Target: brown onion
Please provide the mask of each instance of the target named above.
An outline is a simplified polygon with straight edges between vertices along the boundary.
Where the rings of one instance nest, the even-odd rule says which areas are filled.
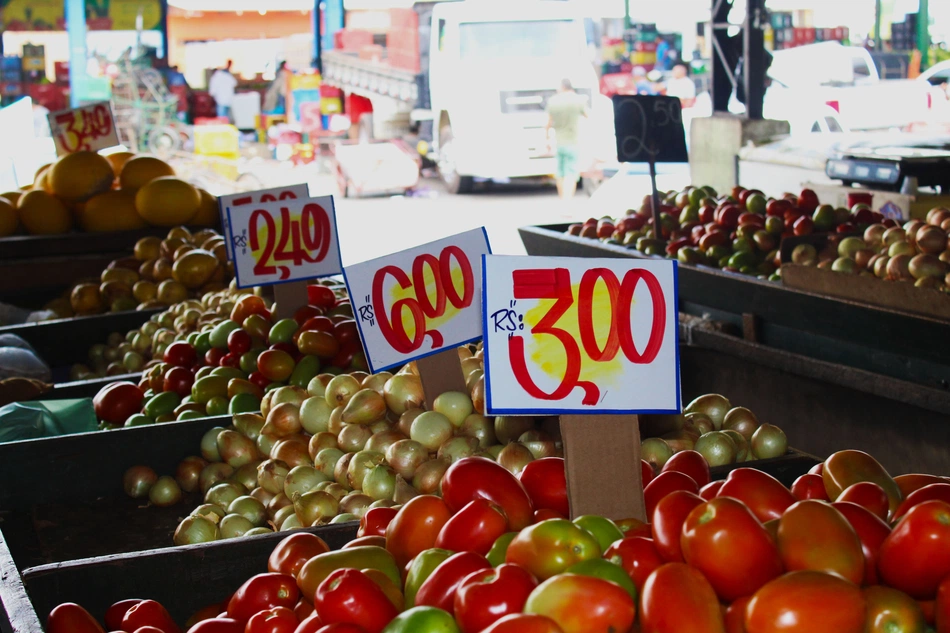
[[[399,417],[395,429],[407,437],[410,435],[412,422],[420,415],[425,412],[424,409],[418,408],[411,408],[401,414]]]
[[[494,421],[495,436],[502,445],[514,441],[526,431],[534,429],[534,419],[530,417],[497,416]]]
[[[365,389],[372,389],[382,396],[384,395],[385,385],[388,380],[394,375],[389,372],[382,372],[366,377],[361,383],[361,387]]]
[[[341,419],[344,424],[350,424],[369,425],[384,417],[387,411],[386,403],[382,395],[369,388],[357,391],[348,401],[341,415]]]
[[[513,474],[517,476],[534,458],[530,450],[522,444],[518,442],[510,442],[504,446],[498,457],[498,463]]]
[[[272,407],[266,418],[266,422],[261,432],[270,435],[281,438],[299,433],[302,429],[300,418],[300,405],[287,402]]]
[[[290,466],[281,460],[269,459],[260,463],[257,470],[258,476],[258,480],[260,487],[272,494],[277,494],[282,492],[285,479],[290,470]]]
[[[202,457],[209,462],[221,462],[222,458],[219,452],[217,444],[217,437],[219,433],[225,430],[223,427],[217,426],[205,432],[200,442],[200,449]]]
[[[319,520],[328,520],[338,513],[339,501],[332,495],[324,491],[311,491],[303,494],[296,494],[293,499],[293,504],[296,514],[302,525],[310,525]]]
[[[476,439],[480,448],[486,448],[491,445],[497,443],[494,430],[494,423],[483,415],[479,413],[471,413],[463,422],[459,432],[462,435]]]
[[[225,480],[233,474],[234,469],[227,464],[219,462],[210,464],[203,469],[199,477],[199,487],[202,493],[206,493],[211,488],[215,485]]]
[[[256,443],[259,453],[263,456],[270,456],[273,450],[274,445],[281,439],[267,434],[262,433],[257,437]]]
[[[385,452],[387,461],[397,474],[408,480],[412,478],[420,465],[428,461],[428,450],[420,443],[409,439],[405,439],[396,442],[388,447]]]
[[[350,493],[340,501],[339,508],[341,513],[349,513],[361,518],[370,505],[374,500],[367,495],[360,493]]]
[[[751,440],[752,436],[759,425],[759,421],[752,411],[744,407],[736,407],[728,411],[723,422],[722,430],[731,430],[736,431],[742,435],[746,441]]]
[[[303,494],[312,490],[321,482],[327,481],[326,475],[310,466],[298,466],[290,470],[284,482],[284,493],[289,499],[294,500],[294,494]]]
[[[393,498],[393,501],[397,504],[404,504],[414,497],[421,494],[400,475],[396,475]]]
[[[349,487],[347,476],[349,465],[355,453],[345,453],[337,462],[334,468],[334,480],[339,484],[343,486]]]
[[[439,491],[443,475],[450,465],[447,461],[440,459],[434,459],[421,464],[417,469],[413,477],[412,482],[413,487],[422,494],[434,494]]]
[[[291,501],[282,491],[272,498],[270,502],[267,503],[267,509],[269,516],[273,517],[281,509],[288,506],[293,506]]]
[[[460,459],[474,455],[478,447],[478,441],[474,438],[462,436],[457,436],[446,441],[439,447],[437,457],[452,463]]]
[[[324,398],[316,397],[311,397],[304,401],[299,410],[299,417],[300,423],[304,430],[312,435],[327,431],[330,416],[332,409],[327,403]]]
[[[355,453],[363,450],[367,442],[372,436],[370,429],[362,425],[351,424],[344,426],[337,437],[339,448],[345,452]]]
[[[224,430],[219,433],[217,437],[217,447],[222,460],[233,468],[238,468],[243,465],[259,459],[259,453],[255,443],[237,431],[229,430]]]
[[[374,466],[385,463],[385,457],[382,453],[363,450],[356,453],[348,465],[347,482],[350,487],[355,490],[361,490],[364,477]]]
[[[308,451],[312,459],[315,461],[318,453],[325,448],[339,448],[336,435],[326,432],[321,432],[311,437],[308,446]]]
[[[362,490],[375,501],[386,500],[392,500],[394,492],[395,482],[396,475],[392,468],[385,464],[379,464],[370,469],[366,474],[362,483]]]
[[[126,470],[123,477],[123,488],[127,495],[135,499],[147,498],[150,490],[159,478],[153,469],[146,466],[133,466]]]
[[[335,468],[338,461],[344,456],[345,452],[337,448],[324,448],[319,451],[314,460],[314,468],[322,472],[329,478],[335,477]]]
[[[405,435],[396,430],[387,429],[373,434],[366,443],[365,449],[382,453],[385,453],[390,446],[395,443],[402,440],[408,439]]]
[[[339,406],[332,410],[329,417],[327,427],[327,432],[338,435],[345,425],[342,420],[342,413],[345,407]]]
[[[534,459],[540,459],[555,456],[557,451],[554,440],[548,434],[543,431],[534,429],[525,432],[518,438],[518,442],[524,445],[531,453]]]
[[[251,490],[258,486],[258,467],[261,462],[256,460],[237,468],[228,480],[243,485],[246,489]]]
[[[412,408],[421,408],[425,400],[421,379],[417,376],[409,374],[397,374],[388,380],[384,387],[384,397],[387,407],[395,413],[400,415]]]
[[[253,489],[250,493],[250,495],[262,503],[266,507],[270,502],[276,495],[268,491],[261,487],[258,487]]]
[[[309,454],[309,441],[303,435],[294,435],[286,437],[278,442],[273,448],[271,452],[271,457],[285,462],[291,467],[312,464]]]
[[[341,374],[334,377],[326,387],[326,391],[324,396],[328,404],[333,408],[345,406],[353,395],[360,390],[360,382],[348,374]]]
[[[265,423],[265,419],[261,415],[253,413],[240,413],[233,416],[233,423],[236,429],[251,440],[256,441]]]

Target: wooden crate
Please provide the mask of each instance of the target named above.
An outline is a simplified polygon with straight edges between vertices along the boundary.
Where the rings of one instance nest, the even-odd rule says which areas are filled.
[[[0,260],[14,259],[31,259],[41,257],[52,257],[91,254],[105,255],[114,254],[111,259],[131,253],[134,243],[143,237],[155,236],[164,238],[170,229],[158,227],[151,227],[146,229],[108,233],[85,233],[77,232],[58,235],[36,236],[13,236],[0,238]]]

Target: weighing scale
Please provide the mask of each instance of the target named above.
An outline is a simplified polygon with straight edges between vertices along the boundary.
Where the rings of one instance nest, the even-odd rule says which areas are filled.
[[[829,159],[826,165],[826,176],[850,186],[860,185],[875,190],[916,194],[918,188],[930,188],[943,194],[950,193],[950,138],[938,138],[922,142],[918,139],[908,140],[907,144],[891,143],[874,146],[861,143],[842,149],[834,156]],[[908,182],[908,178],[916,178],[916,187],[912,181]]]

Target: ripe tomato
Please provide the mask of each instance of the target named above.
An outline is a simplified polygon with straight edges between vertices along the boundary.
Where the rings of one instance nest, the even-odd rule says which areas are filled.
[[[336,298],[332,290],[325,286],[317,284],[307,285],[308,303],[309,305],[325,309],[333,308],[336,304]]]
[[[384,592],[379,586],[359,570],[353,569],[339,569],[332,572],[318,587],[314,597],[314,605],[316,613],[325,624],[340,623],[356,624],[364,629],[368,633],[379,633],[398,615],[398,611]]]
[[[122,620],[126,612],[133,606],[141,602],[141,599],[129,599],[114,603],[106,612],[104,619],[105,625],[110,631],[121,629],[122,624]],[[221,612],[217,610],[215,613]]]
[[[894,481],[898,486],[903,496],[906,497],[911,493],[925,486],[935,483],[947,483],[946,479],[938,476],[926,474],[907,474],[894,477]]]
[[[703,499],[708,501],[716,496],[724,483],[724,480],[717,480],[709,483],[702,487],[699,492],[699,496]]]
[[[454,602],[454,614],[463,633],[478,633],[506,615],[521,613],[528,598],[539,582],[526,570],[518,565],[503,564],[496,568],[473,572],[463,579],[456,592]]]
[[[651,463],[641,459],[641,467],[642,485],[645,486],[647,485],[655,478],[656,474]]]
[[[496,505],[483,499],[475,499],[467,504],[447,521],[440,531],[435,543],[435,547],[457,552],[468,551],[486,555],[499,537],[509,531],[506,517]]]
[[[258,314],[268,319],[272,318],[262,298],[255,295],[243,295],[237,301],[232,309],[230,316],[231,320],[239,324],[243,324],[246,318],[253,314]]]
[[[320,331],[328,333],[332,333],[334,325],[332,321],[328,317],[322,316],[315,316],[303,323],[298,331],[297,335],[304,331]]]
[[[810,473],[801,476],[796,479],[790,489],[793,497],[798,500],[814,499],[826,501],[829,501],[822,477],[819,475]]]
[[[860,584],[864,576],[865,562],[861,543],[855,531],[841,513],[827,503],[814,500],[804,500],[794,504],[784,513],[779,522],[777,537],[778,551],[786,571],[807,570],[820,571],[837,575],[856,584]]]
[[[680,472],[689,476],[693,479],[700,488],[710,483],[711,479],[708,462],[700,453],[694,450],[684,450],[676,453],[665,463],[660,472],[669,472],[671,471]]]
[[[473,552],[460,552],[449,557],[436,567],[419,588],[414,601],[416,606],[430,606],[438,608],[450,613],[454,612],[455,599],[457,591],[462,582],[469,574],[482,570],[490,570],[491,566],[485,557]]]
[[[245,629],[245,622],[243,621],[225,617],[219,617],[202,620],[189,629],[187,633],[244,633]]]
[[[644,488],[644,498],[647,517],[652,517],[657,504],[661,499],[676,490],[683,490],[694,493],[698,493],[699,487],[691,477],[680,472],[670,471],[662,472]]]
[[[519,479],[535,508],[552,510],[565,518],[570,514],[568,501],[564,460],[558,457],[547,457],[530,462],[520,473]]]
[[[261,611],[251,617],[248,621],[245,629],[245,633],[295,633],[299,624],[298,619],[293,610],[285,607],[276,607],[274,608]]]
[[[937,633],[950,633],[950,575],[939,584],[934,609],[934,623]]]
[[[345,544],[341,549],[347,549],[366,546],[373,546],[385,549],[386,545],[386,541],[385,536],[365,536],[363,537],[359,537]]]
[[[629,536],[612,544],[604,554],[605,559],[622,567],[630,577],[638,591],[641,592],[644,584],[651,573],[666,562],[658,552],[652,539],[640,536]]]
[[[274,382],[282,382],[288,379],[292,374],[295,364],[293,357],[288,353],[280,349],[270,349],[261,353],[257,359],[257,367],[259,372],[265,377]]]
[[[748,605],[751,600],[751,596],[746,596],[733,601],[726,609],[724,615],[724,621],[726,633],[746,633],[745,624],[745,616]]]
[[[716,497],[731,497],[743,502],[761,522],[780,518],[783,512],[796,501],[789,490],[782,485],[779,481],[770,475],[754,468],[739,468],[730,472]]]
[[[268,559],[268,572],[285,574],[295,577],[306,562],[315,556],[330,551],[324,540],[317,535],[305,532],[300,532],[287,537],[280,541],[271,553]]]
[[[227,612],[228,617],[245,621],[258,612],[263,610],[281,606],[293,608],[299,597],[299,590],[293,575],[279,573],[262,573],[252,577],[243,584],[234,594],[228,603]]]
[[[864,595],[867,602],[867,633],[923,633],[927,627],[924,615],[918,603],[906,594],[893,588],[881,586],[872,586],[863,589]]]
[[[562,629],[552,620],[544,616],[529,614],[512,614],[501,618],[481,633],[564,633]]]
[[[74,603],[63,603],[54,608],[50,613],[47,619],[46,629],[47,633],[105,633],[100,625],[85,609]]]
[[[704,574],[721,599],[728,602],[753,593],[762,586],[782,573],[781,563],[775,543],[767,531],[747,507],[737,500],[726,497],[718,497],[694,508],[687,517],[683,527],[681,543],[684,560]]]
[[[386,530],[389,524],[396,515],[397,510],[393,508],[371,508],[360,518],[360,525],[357,532],[357,537],[370,536],[385,536]]]
[[[911,493],[906,497],[892,517],[892,521],[895,522],[902,518],[911,508],[924,501],[933,500],[939,500],[950,503],[950,483],[935,483],[923,487]]]
[[[695,507],[704,503],[703,499],[697,495],[687,491],[679,490],[671,493],[658,502],[652,516],[651,526],[653,538],[656,549],[665,561],[672,562],[684,562],[680,543],[683,525],[688,515]]]
[[[442,495],[448,508],[454,513],[459,511],[473,499],[482,498],[500,506],[507,516],[511,530],[517,531],[531,524],[533,509],[529,496],[517,478],[502,466],[491,460],[479,457],[469,457],[457,461],[445,472],[442,482]]]
[[[190,369],[183,367],[172,367],[166,371],[163,380],[163,392],[172,392],[176,393],[182,398],[190,396],[194,382],[194,375]]]
[[[547,509],[539,509],[534,512],[532,518],[532,524],[540,523],[545,520],[554,519],[565,519],[566,517],[555,511]]]
[[[326,628],[315,611],[311,615],[301,620],[299,624],[293,633],[316,633],[324,628]],[[359,632],[362,633],[360,627],[356,627]]]
[[[217,348],[212,348],[207,351],[204,358],[205,364],[212,367],[216,367],[220,366],[221,360],[227,355],[224,350]]]
[[[97,393],[93,400],[94,411],[99,420],[118,425],[123,424],[131,416],[141,411],[144,395],[143,390],[133,383],[125,381],[109,383]]]
[[[905,592],[918,600],[929,600],[935,597],[939,583],[950,574],[950,520],[950,504],[939,500],[931,500],[918,504],[908,511],[881,545],[878,569],[884,583]]]
[[[297,618],[301,622],[314,614],[314,609],[310,601],[304,598],[300,598],[294,608],[293,611]]]
[[[628,631],[632,627],[636,614],[636,604],[630,594],[615,583],[596,577],[565,573],[548,579],[532,591],[524,607],[525,613],[532,613],[548,617],[557,623],[565,633],[583,633],[619,631]]]
[[[227,346],[230,353],[239,357],[250,350],[252,345],[252,336],[246,331],[239,328],[230,332],[227,339]]]
[[[855,531],[861,543],[865,563],[863,580],[862,584],[867,585],[877,584],[878,580],[877,562],[878,562],[880,546],[890,533],[890,527],[878,517],[862,506],[849,502],[836,502],[831,505],[842,514]]]
[[[877,516],[886,521],[889,513],[889,499],[881,486],[873,482],[866,481],[853,484],[844,490],[835,501],[841,502],[851,502],[866,508]],[[950,484],[946,487],[950,490]]]
[[[627,518],[614,521],[615,525],[620,529],[624,536],[637,536],[642,535],[651,537],[649,524],[637,518]]]
[[[145,626],[151,626],[160,630],[164,633],[180,633],[180,629],[163,605],[153,600],[143,600],[128,609],[122,619],[121,629],[125,631],[134,631]]]
[[[509,544],[504,562],[521,565],[541,581],[561,573],[573,564],[601,556],[601,549],[595,537],[586,530],[567,520],[553,519],[524,528]]]
[[[640,633],[725,633],[723,617],[716,594],[708,581],[700,571],[683,563],[667,563],[655,570],[648,578],[643,587],[640,602]]]
[[[398,566],[402,568],[419,553],[433,547],[440,531],[452,514],[442,499],[433,495],[423,495],[413,498],[401,507],[386,529],[386,548],[393,556]]]
[[[340,342],[341,346],[351,343],[359,347],[360,345],[359,333],[354,319],[345,319],[334,324],[333,331],[334,337]]]
[[[163,360],[166,364],[181,367],[189,368],[195,365],[197,361],[197,353],[193,345],[183,341],[179,341],[173,343],[167,347],[163,355]]]
[[[813,571],[795,571],[786,574],[768,583],[754,594],[746,612],[746,633],[786,633],[801,631],[811,633],[865,633],[865,599],[860,589],[855,585],[834,575]]]
[[[861,451],[853,450],[844,450],[832,454],[824,463],[822,474],[829,497],[832,501],[836,501],[839,495],[852,484],[864,481],[870,481],[879,484],[887,495],[889,500],[889,512],[893,513],[901,502],[902,496],[900,489],[884,468],[871,456]]]

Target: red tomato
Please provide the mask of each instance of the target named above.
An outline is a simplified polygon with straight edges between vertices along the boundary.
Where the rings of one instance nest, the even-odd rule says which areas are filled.
[[[830,504],[841,513],[856,532],[861,543],[865,562],[863,585],[877,584],[878,580],[877,564],[880,547],[883,542],[890,533],[890,528],[885,522],[865,508],[850,502],[835,503]]]
[[[212,348],[206,352],[204,360],[206,365],[213,367],[219,367],[221,361],[227,354],[224,350],[217,348]]]
[[[519,564],[540,580],[562,573],[568,568],[576,563],[601,556],[602,552],[599,542],[591,533],[570,521],[561,519],[552,519],[530,526],[517,534],[510,543],[505,553],[505,562]]]
[[[252,314],[258,314],[268,319],[272,318],[262,298],[255,295],[243,295],[238,299],[233,308],[230,316],[231,320],[239,324],[243,324],[246,318]]]
[[[711,479],[708,462],[700,453],[694,450],[684,450],[676,453],[665,463],[660,472],[669,472],[671,471],[680,472],[691,477],[700,488],[710,483]]]
[[[814,633],[865,633],[865,599],[860,589],[855,585],[834,575],[813,571],[795,571],[786,574],[768,583],[754,594],[746,612],[746,633],[789,633],[795,631]]]
[[[239,357],[250,350],[252,345],[252,336],[246,331],[239,328],[230,332],[227,339],[227,346],[230,353]]]
[[[295,606],[293,610],[299,622],[301,622],[314,614],[314,609],[310,601],[302,597]]]
[[[939,500],[923,501],[909,510],[881,545],[879,556],[878,570],[885,584],[905,592],[918,600],[929,600],[935,597],[938,586],[950,573],[950,504]]]
[[[163,633],[162,629],[152,626],[143,626],[135,629],[134,633]]]
[[[618,519],[614,521],[615,525],[620,529],[624,536],[644,536],[651,537],[650,526],[649,524],[635,518]]]
[[[947,483],[946,479],[938,476],[926,474],[907,474],[894,477],[894,480],[904,497],[908,496],[914,491],[934,483]]]
[[[467,504],[447,521],[440,531],[435,543],[435,547],[457,552],[468,551],[486,555],[499,537],[509,531],[506,517],[496,505],[483,499],[475,499]]]
[[[104,619],[105,625],[110,631],[122,629],[122,620],[128,610],[133,606],[141,602],[141,599],[129,599],[114,603],[106,612]]]
[[[686,562],[704,574],[721,599],[728,602],[753,593],[762,586],[782,573],[782,566],[775,543],[767,531],[746,506],[737,500],[726,497],[718,497],[694,508],[687,517],[683,527],[681,543],[683,556]]]
[[[734,601],[726,608],[724,616],[724,621],[726,633],[746,633],[745,624],[745,618],[747,606],[751,600],[751,596],[745,596]]]
[[[886,521],[889,513],[889,500],[883,488],[879,485],[870,481],[866,481],[853,484],[847,488],[840,494],[836,500],[838,502],[851,502],[866,508],[877,516]],[[950,484],[946,487],[950,490]]]
[[[647,485],[655,478],[656,474],[653,468],[652,464],[644,460],[641,460],[641,467],[642,485],[645,486]]]
[[[309,616],[302,620],[294,631],[294,633],[315,633],[326,628],[315,611]],[[359,627],[355,627],[359,632],[363,633]]]
[[[567,573],[549,578],[532,591],[524,607],[525,613],[532,613],[548,617],[557,623],[565,633],[589,633],[597,631],[610,632],[629,631],[634,623],[636,612],[636,604],[628,592],[615,583],[596,577]]]
[[[723,617],[716,594],[707,579],[696,569],[683,563],[667,563],[655,570],[647,579],[642,591],[640,603],[640,633],[725,633]]]
[[[695,494],[699,492],[699,485],[690,477],[680,472],[670,471],[662,472],[644,488],[644,498],[647,517],[652,517],[657,504],[661,499],[676,490],[684,490]]]
[[[820,571],[837,575],[856,584],[861,584],[865,571],[865,562],[862,545],[855,531],[844,516],[829,504],[815,500],[806,500],[795,503],[787,509],[779,521],[777,541],[780,558],[787,571],[806,570]]]
[[[192,388],[194,381],[194,375],[190,369],[183,367],[172,367],[166,371],[163,380],[163,392],[173,392],[183,398],[191,395]]]
[[[824,462],[819,462],[810,468],[808,472],[810,474],[816,474],[821,475],[823,471],[824,466]]]
[[[370,536],[385,536],[386,530],[389,524],[396,515],[398,511],[394,508],[370,508],[363,516],[360,520],[360,524],[357,533],[357,537]]]
[[[301,532],[287,537],[281,540],[271,553],[268,559],[268,572],[284,574],[296,577],[303,565],[310,559],[320,554],[331,551],[323,539],[313,533]]]
[[[181,341],[173,343],[167,347],[163,355],[163,361],[167,364],[175,366],[188,368],[194,366],[197,361],[197,353],[195,349],[191,344]]]
[[[223,617],[218,617],[200,621],[189,629],[187,633],[244,633],[245,629],[245,622],[231,618]]]
[[[671,493],[658,502],[652,516],[651,526],[653,538],[656,549],[664,560],[668,562],[684,562],[680,543],[683,525],[688,515],[695,507],[704,503],[703,499],[694,493],[682,490],[678,490]]]
[[[357,625],[348,623],[335,623],[324,626],[316,631],[319,633],[366,633],[366,631],[361,627]]]
[[[144,391],[132,382],[123,381],[110,383],[98,391],[93,400],[94,411],[99,420],[119,425],[123,424],[129,417],[141,411],[144,395]]]
[[[255,575],[248,580],[237,590],[228,603],[227,611],[228,617],[245,621],[258,612],[263,610],[281,606],[293,608],[299,597],[299,590],[294,576],[287,574],[271,572]]]
[[[189,630],[194,627],[194,625],[204,620],[216,618],[220,614],[226,610],[227,601],[223,601],[222,603],[214,604],[203,607],[191,615],[186,622],[183,629]]]
[[[255,371],[248,375],[248,380],[254,384],[262,389],[266,388],[267,386],[271,384],[270,380],[257,371]]]
[[[934,616],[932,624],[936,627],[936,633],[950,633],[950,575],[942,581],[938,587],[934,611]]]
[[[881,586],[871,586],[863,590],[867,603],[867,620],[866,629],[867,633],[913,633],[926,631],[927,625],[925,616],[917,602],[902,592],[892,588]]]
[[[100,624],[84,609],[75,603],[63,603],[54,608],[50,613],[47,619],[46,629],[47,633],[105,633]]]
[[[523,609],[528,597],[537,585],[537,581],[530,573],[520,566],[511,564],[503,564],[496,568],[473,572],[464,578],[457,589],[454,601],[454,614],[463,633],[478,633],[506,615],[520,613]]]
[[[810,473],[801,476],[796,479],[790,489],[792,496],[797,500],[815,499],[825,501],[829,501],[822,477],[819,475]]]
[[[314,598],[315,611],[324,623],[349,623],[358,625],[370,633],[379,633],[398,615],[398,611],[382,589],[362,572],[354,569],[336,569],[319,585]]]
[[[701,488],[699,492],[700,497],[707,501],[715,497],[724,483],[724,480],[715,480],[717,481],[712,481]]]
[[[328,333],[332,333],[334,325],[330,319],[324,316],[316,316],[307,320],[298,331],[298,334],[303,331],[322,331]]]
[[[307,285],[308,301],[309,305],[327,309],[333,308],[336,304],[336,298],[332,290],[325,286],[317,284]]]
[[[384,549],[386,548],[386,540],[385,536],[363,536],[365,537],[360,537],[348,542],[340,549],[346,549],[367,546],[373,546],[380,547]]]
[[[402,568],[420,552],[433,547],[439,533],[452,514],[441,498],[431,495],[422,495],[413,498],[403,505],[389,524],[386,531],[386,548],[393,556],[398,566]]]
[[[568,502],[564,459],[557,457],[547,457],[530,462],[520,473],[519,479],[535,508],[551,510],[565,517],[570,515]]]
[[[796,501],[790,492],[776,479],[770,475],[754,468],[739,468],[730,472],[716,497],[731,497],[743,502],[761,522],[781,517],[782,513]]]
[[[439,608],[450,613],[454,613],[454,608],[456,593],[463,580],[470,574],[477,571],[491,569],[491,565],[484,556],[471,552],[460,552],[451,556],[436,567],[419,588],[415,598],[415,606],[431,606]]]
[[[296,322],[300,326],[310,319],[323,314],[323,309],[313,305],[304,305],[297,309],[294,313],[293,317]]]
[[[512,614],[502,618],[481,633],[564,633],[562,629],[552,620],[544,616],[529,614]]]
[[[623,568],[634,583],[638,592],[642,591],[644,584],[651,573],[666,562],[663,559],[657,550],[652,539],[641,536],[628,536],[623,539],[612,544],[604,554],[604,559],[619,565]]]
[[[532,517],[532,524],[536,524],[549,519],[564,519],[567,517],[550,509],[540,509],[535,511]]]
[[[924,501],[933,500],[940,500],[950,504],[950,483],[933,483],[925,486],[909,494],[900,505],[891,520],[895,522],[902,518],[911,508]]]
[[[881,486],[889,498],[889,512],[895,512],[903,497],[900,489],[892,478],[878,461],[868,454],[858,450],[842,450],[831,455],[825,460],[822,474],[830,500],[836,501],[839,495],[852,484],[864,481],[871,481]]]
[[[298,619],[293,610],[285,607],[276,607],[274,608],[261,611],[251,617],[248,621],[245,629],[245,633],[294,633],[299,625]]]
[[[500,506],[508,518],[509,526],[512,531],[518,531],[531,524],[533,509],[531,501],[525,489],[514,475],[494,461],[480,457],[469,457],[454,462],[445,473],[442,480],[442,495],[448,508],[454,513],[459,511],[473,499],[482,498]]]
[[[355,344],[358,348],[360,345],[359,333],[354,319],[345,319],[334,324],[332,333],[342,346],[346,344]]]
[[[122,619],[121,629],[125,631],[134,631],[143,626],[152,626],[166,633],[180,633],[180,629],[163,605],[153,600],[143,600],[126,611]]]

